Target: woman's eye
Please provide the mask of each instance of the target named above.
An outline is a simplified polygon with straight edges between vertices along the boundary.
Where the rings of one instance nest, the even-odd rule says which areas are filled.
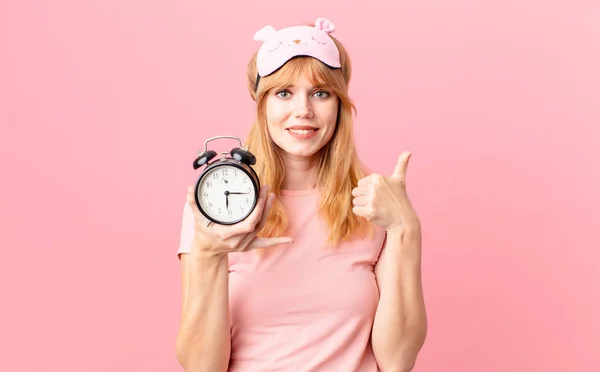
[[[285,91],[280,91],[276,93],[276,97],[277,96],[281,98],[286,98],[288,97],[290,93],[289,92],[284,90]]]
[[[314,94],[317,98],[327,98],[329,95],[329,93],[324,91],[319,91]]]

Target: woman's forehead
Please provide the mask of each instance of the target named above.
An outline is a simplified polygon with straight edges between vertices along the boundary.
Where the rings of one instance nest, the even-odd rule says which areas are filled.
[[[290,79],[286,85],[293,88],[310,88],[319,87],[323,84],[316,80],[313,76],[306,76],[309,74],[300,74],[294,79]]]
[[[333,71],[314,58],[306,57],[296,57],[283,66],[270,77],[265,78],[270,80],[267,84],[268,89],[284,89],[288,87],[307,89],[315,89],[315,88],[328,90],[335,89],[338,85],[337,79],[341,76],[332,76],[338,75],[339,71]]]
[[[320,78],[317,74],[308,70],[298,72],[296,75],[289,75],[282,79],[277,79],[276,85],[281,87],[285,87],[301,89],[323,88],[327,86],[325,79]]]

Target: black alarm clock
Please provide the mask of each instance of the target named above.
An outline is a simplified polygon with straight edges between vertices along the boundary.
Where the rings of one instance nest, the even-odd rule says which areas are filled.
[[[204,165],[206,166],[201,173],[196,183],[194,192],[196,205],[201,213],[208,219],[207,226],[212,222],[223,225],[231,225],[241,222],[249,216],[257,205],[260,189],[260,180],[252,167],[256,162],[256,158],[248,149],[243,147],[240,138],[233,136],[216,136],[206,140],[204,144],[204,151],[198,151],[198,157],[194,160],[193,167],[195,171]],[[241,146],[228,151],[222,151],[220,159],[212,160],[217,156],[217,152],[213,150],[207,150],[207,146],[210,141],[223,138],[228,138],[237,140]]]

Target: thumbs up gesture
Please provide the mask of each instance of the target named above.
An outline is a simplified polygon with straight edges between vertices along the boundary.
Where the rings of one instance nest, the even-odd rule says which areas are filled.
[[[406,176],[408,164],[412,152],[406,151],[399,156],[398,161],[392,174],[388,177],[378,174],[372,174],[358,181],[358,186],[352,190],[353,202],[353,213],[363,217],[377,225],[385,228],[387,232],[398,231],[402,231],[408,228],[419,228],[420,224],[418,216],[411,204],[406,189]]]

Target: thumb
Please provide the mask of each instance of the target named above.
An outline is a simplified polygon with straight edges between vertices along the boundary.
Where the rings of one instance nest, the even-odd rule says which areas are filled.
[[[410,151],[405,151],[399,156],[398,160],[391,177],[402,182],[405,182],[408,164],[410,158],[412,154]]]
[[[293,239],[291,237],[275,238],[263,238],[255,237],[250,243],[245,250],[251,250],[265,248],[269,248],[281,245],[288,245],[293,243]]]
[[[186,198],[186,201],[190,208],[191,208],[194,213],[197,208],[195,200],[194,191],[194,186],[188,186]]]

